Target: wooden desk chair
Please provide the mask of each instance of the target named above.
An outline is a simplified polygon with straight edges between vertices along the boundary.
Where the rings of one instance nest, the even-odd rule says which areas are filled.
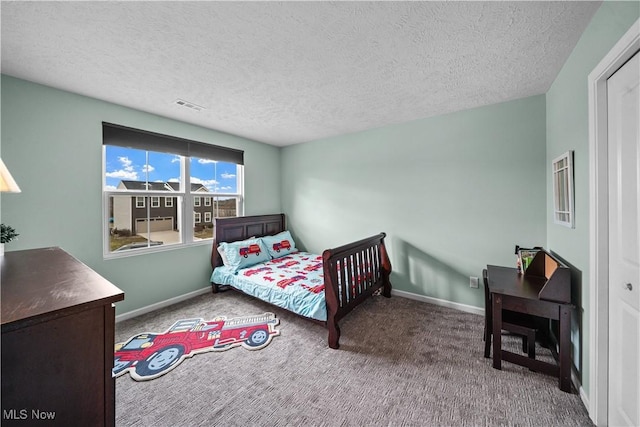
[[[522,336],[522,351],[528,354],[528,358],[535,359],[535,343],[537,328],[535,318],[529,315],[505,310],[503,313],[503,322],[502,329],[512,333]],[[488,283],[487,270],[483,269],[483,276],[485,295],[485,319],[484,338],[485,344],[484,357],[489,359],[490,353],[493,327],[492,316],[492,305],[491,296]]]

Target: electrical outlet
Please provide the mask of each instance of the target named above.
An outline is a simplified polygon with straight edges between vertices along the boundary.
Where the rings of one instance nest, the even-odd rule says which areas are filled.
[[[469,283],[471,288],[478,288],[479,286],[479,278],[477,277],[470,276],[470,281]]]

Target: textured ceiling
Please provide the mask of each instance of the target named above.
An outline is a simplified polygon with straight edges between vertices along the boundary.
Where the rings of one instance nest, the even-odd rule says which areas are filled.
[[[546,92],[601,2],[117,2],[1,2],[1,71],[5,74],[279,146],[314,140],[520,98]],[[174,104],[179,98],[206,108],[198,112]]]

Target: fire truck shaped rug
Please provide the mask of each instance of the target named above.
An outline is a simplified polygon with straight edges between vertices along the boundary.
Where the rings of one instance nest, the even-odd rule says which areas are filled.
[[[241,345],[250,350],[259,350],[268,345],[274,336],[281,334],[274,327],[280,323],[273,313],[233,318],[218,317],[210,321],[205,321],[201,318],[183,319],[176,322],[164,333],[146,333],[135,335],[126,341],[115,345],[113,376],[118,377],[128,371],[133,379],[141,381],[154,379],[172,370],[186,358],[200,353],[227,350]]]

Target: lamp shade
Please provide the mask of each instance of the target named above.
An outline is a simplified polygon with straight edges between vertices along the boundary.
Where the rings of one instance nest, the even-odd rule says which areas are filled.
[[[0,158],[0,192],[21,192],[19,187],[11,175],[9,171],[6,167],[3,161]]]

